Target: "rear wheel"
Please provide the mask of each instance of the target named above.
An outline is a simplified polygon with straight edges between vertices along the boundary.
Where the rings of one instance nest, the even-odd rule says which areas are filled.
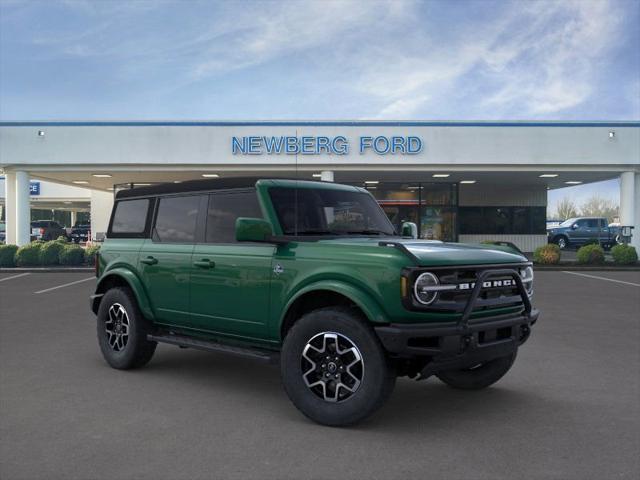
[[[100,303],[97,318],[97,333],[99,345],[104,358],[111,367],[118,369],[129,369],[141,367],[150,361],[158,344],[147,340],[147,333],[150,333],[150,324],[143,316],[138,307],[134,297],[129,289],[120,287],[108,290]]]
[[[281,374],[286,393],[297,408],[309,418],[321,424],[333,426],[344,426],[363,420],[381,407],[393,390],[396,376],[387,359],[383,349],[371,328],[350,308],[332,307],[313,311],[303,316],[290,330],[284,340],[281,357]]]
[[[555,242],[558,246],[560,249],[564,249],[568,247],[569,243],[567,238],[564,236],[560,236],[556,238]]]
[[[517,352],[513,354],[476,365],[470,368],[444,371],[435,374],[439,379],[449,386],[457,389],[472,390],[477,390],[485,388],[493,384],[499,380],[509,371],[515,360]]]

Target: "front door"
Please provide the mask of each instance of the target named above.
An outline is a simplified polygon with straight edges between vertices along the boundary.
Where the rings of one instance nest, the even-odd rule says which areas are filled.
[[[152,229],[152,238],[145,241],[139,256],[139,267],[157,322],[165,325],[188,326],[189,320],[189,294],[190,290],[189,279],[192,267],[191,260],[196,236],[198,212],[201,200],[206,202],[206,196],[198,195],[162,196],[158,201],[154,223]]]
[[[206,225],[205,242],[196,245],[192,257],[190,310],[192,327],[199,329],[234,337],[259,338],[265,335],[268,318],[270,286],[272,271],[272,261],[275,249],[275,245],[258,243],[237,243],[235,239],[235,222],[238,217],[262,218],[262,212],[258,203],[255,189],[213,193],[209,197]]]
[[[594,235],[589,225],[589,219],[580,219],[576,221],[576,222],[568,233],[571,243],[580,245],[586,242],[590,238]]]

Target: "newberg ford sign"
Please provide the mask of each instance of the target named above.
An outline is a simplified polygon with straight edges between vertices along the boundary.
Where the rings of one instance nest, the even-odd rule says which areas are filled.
[[[350,142],[345,136],[336,136],[332,137],[324,136],[249,136],[237,137],[233,136],[232,141],[232,154],[237,155],[275,155],[286,154],[319,155],[324,154],[347,155],[350,151]],[[422,151],[423,146],[421,138],[414,136],[360,136],[357,147],[360,155],[370,151],[379,155],[394,154],[415,155]]]

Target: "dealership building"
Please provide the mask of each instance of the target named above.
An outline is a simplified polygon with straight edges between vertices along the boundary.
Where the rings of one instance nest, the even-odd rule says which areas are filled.
[[[5,178],[4,207],[8,242],[23,244],[29,241],[30,210],[34,207],[29,182],[47,182],[81,188],[89,205],[94,238],[106,231],[115,190],[162,182],[178,182],[199,178],[248,176],[281,177],[340,182],[368,188],[397,227],[404,221],[416,222],[420,238],[464,242],[499,240],[512,242],[527,252],[546,242],[545,224],[548,189],[620,178],[620,223],[637,227],[632,243],[640,246],[640,122],[542,122],[296,121],[228,122],[0,122],[0,172]],[[64,196],[64,201],[73,203],[76,199]]]

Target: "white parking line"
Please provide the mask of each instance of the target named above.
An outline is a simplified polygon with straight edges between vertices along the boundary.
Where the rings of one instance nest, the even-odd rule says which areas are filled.
[[[56,286],[38,291],[34,292],[35,294],[39,294],[62,288],[91,280],[95,280],[97,278],[95,277],[90,277],[88,278],[87,278],[72,282]]]
[[[640,287],[640,284],[636,283],[623,281],[614,279],[592,275],[568,271],[563,271],[563,273],[565,273],[590,278],[602,280],[629,285],[633,286]]]
[[[20,274],[3,278],[0,279],[0,283],[1,282],[5,281],[22,277],[29,275],[31,273],[24,273]]]

